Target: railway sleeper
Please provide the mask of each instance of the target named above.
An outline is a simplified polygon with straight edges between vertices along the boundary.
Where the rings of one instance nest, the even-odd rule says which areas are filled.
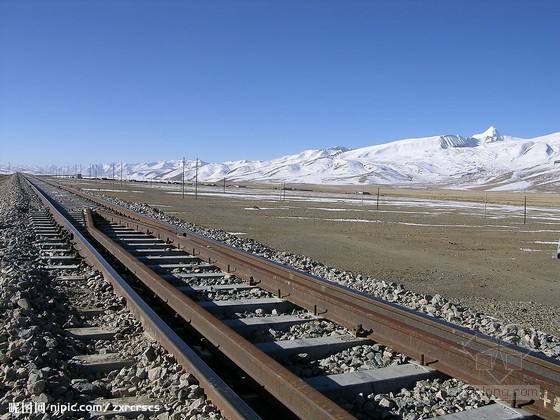
[[[166,264],[178,264],[187,261],[200,261],[200,258],[193,256],[184,254],[182,255],[164,255],[162,256],[156,255],[138,256],[137,258],[139,261],[152,263],[155,262],[162,262]]]
[[[50,264],[52,265],[47,265],[43,267],[44,269],[49,270],[76,270],[80,268],[80,265],[74,264],[69,265],[67,264],[54,265]]]
[[[119,333],[119,330],[114,328],[108,327],[78,327],[76,328],[67,328],[65,331],[71,336],[78,339],[85,340],[109,340],[114,339],[116,334]]]
[[[68,242],[46,241],[48,242],[36,242],[35,245],[42,249],[50,249],[54,248],[68,245]]]
[[[242,291],[255,289],[257,287],[246,284],[226,284],[224,285],[219,284],[215,285],[208,285],[200,286],[194,285],[178,286],[177,289],[188,295],[194,295],[200,293],[219,291]],[[213,274],[217,277],[223,277],[223,274],[219,273],[192,273],[195,274],[204,274],[198,277],[207,278],[211,278]]]
[[[356,337],[349,335],[342,335],[340,336],[332,336],[284,340],[270,342],[256,343],[257,348],[277,359],[288,359],[299,354],[305,354],[308,360],[319,359],[356,346],[373,343],[369,339]]]
[[[114,370],[119,370],[125,367],[134,365],[135,363],[134,359],[128,358],[122,358],[120,354],[116,353],[105,353],[99,354],[91,354],[75,356],[69,361],[69,365],[80,374],[87,374],[94,375],[102,373],[107,373]]]
[[[254,312],[259,309],[266,313],[270,313],[273,309],[280,313],[287,312],[294,309],[294,305],[288,301],[278,298],[263,298],[261,299],[250,299],[207,301],[203,301],[197,302],[201,307],[214,314],[223,317],[227,317],[238,313],[242,313],[247,311]]]
[[[376,394],[392,392],[404,388],[412,388],[417,381],[441,377],[441,374],[434,370],[414,363],[404,364],[375,369],[358,371],[331,375],[323,375],[305,379],[305,381],[319,391],[334,398],[343,398],[352,397],[360,393],[365,395],[374,393]]]
[[[146,248],[141,249],[127,249],[132,255],[139,256],[155,256],[159,257],[166,256],[172,256],[185,255],[182,251],[175,249],[168,249]]]
[[[224,324],[236,331],[239,334],[245,337],[249,337],[259,331],[267,330],[271,328],[277,329],[288,328],[291,326],[305,323],[314,320],[318,320],[322,319],[321,317],[309,315],[308,317],[303,317],[295,315],[276,315],[278,316],[255,317],[243,317],[223,320]]]
[[[136,251],[134,250],[140,251],[147,248],[148,246],[150,249],[159,250],[166,250],[170,248],[170,245],[164,242],[148,242],[132,243],[126,242],[123,244],[125,244],[124,248],[131,251]]]
[[[429,420],[500,420],[537,419],[537,417],[529,414],[518,409],[513,409],[499,402],[481,407],[480,407],[432,418]]]

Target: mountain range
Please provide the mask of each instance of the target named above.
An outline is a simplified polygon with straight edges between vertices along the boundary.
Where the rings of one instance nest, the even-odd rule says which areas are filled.
[[[226,178],[229,182],[296,183],[321,184],[388,184],[398,186],[434,186],[459,189],[476,188],[491,190],[532,190],[555,191],[560,180],[560,132],[528,139],[502,135],[494,126],[481,133],[468,136],[446,134],[435,136],[400,140],[356,149],[348,149],[343,147],[309,150],[271,160],[247,160],[227,161],[219,163],[198,162],[198,180],[205,182],[219,182]],[[123,178],[141,180],[178,181],[182,179],[182,160],[177,160],[134,163],[126,163],[122,165]],[[17,171],[38,174],[75,173],[76,167],[16,165],[0,164],[0,174]],[[99,163],[82,169],[83,176],[113,177],[113,167],[116,179],[120,177],[121,164]],[[190,160],[185,163],[185,179],[189,181],[195,179],[196,161]]]

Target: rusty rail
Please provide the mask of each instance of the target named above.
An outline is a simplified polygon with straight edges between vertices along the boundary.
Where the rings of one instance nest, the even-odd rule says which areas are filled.
[[[102,246],[119,261],[180,316],[238,366],[293,412],[301,418],[313,419],[336,418],[354,418],[349,413],[333,402],[248,341],[215,317],[186,295],[182,293],[105,234],[96,228],[91,211],[86,210],[86,225],[88,233]]]
[[[508,344],[496,339],[355,291],[284,265],[267,260],[202,236],[137,213],[75,189],[54,184],[59,187],[79,195],[112,211],[97,211],[106,218],[154,235],[190,252],[237,276],[259,284],[263,288],[298,305],[394,349],[424,363],[441,372],[482,388],[490,386],[539,386],[539,397],[522,407],[544,417],[553,418],[560,416],[560,363],[556,360],[520,347]]]

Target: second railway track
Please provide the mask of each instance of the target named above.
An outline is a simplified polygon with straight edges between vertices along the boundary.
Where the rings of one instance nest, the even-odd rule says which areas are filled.
[[[241,251],[139,214],[76,190],[33,178],[29,180],[60,223],[81,237],[80,252],[89,261],[102,254],[114,265],[100,268],[109,271],[125,271],[131,283],[114,288],[127,299],[127,304],[148,330],[166,329],[168,336],[157,335],[161,344],[193,370],[210,399],[228,417],[247,417],[259,414],[264,417],[337,418],[394,416],[413,419],[426,415],[416,407],[394,407],[382,394],[410,392],[420,383],[437,383],[444,380],[460,380],[487,390],[490,385],[539,390],[532,398],[514,399],[509,407],[501,403],[485,404],[478,394],[463,387],[468,401],[461,408],[442,405],[439,414],[468,419],[483,418],[519,418],[533,414],[548,418],[560,416],[560,365],[558,361],[340,286],[333,283]],[[200,357],[179,346],[172,326],[153,325],[157,314],[170,314],[182,321],[172,325],[191,334],[193,344],[212,366],[229,372],[223,382],[210,369],[193,366],[193,361]]]

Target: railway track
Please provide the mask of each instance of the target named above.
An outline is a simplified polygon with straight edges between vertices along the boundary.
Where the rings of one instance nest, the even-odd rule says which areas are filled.
[[[279,264],[271,262],[220,243],[150,218],[68,187],[29,178],[30,182],[57,222],[70,233],[81,255],[110,279],[117,293],[125,297],[130,309],[161,344],[197,377],[211,400],[226,417],[243,418],[252,416],[318,418],[385,417],[390,413],[405,418],[418,418],[422,412],[392,405],[391,400],[382,397],[415,389],[419,383],[434,383],[454,378],[486,390],[507,389],[514,393],[510,404],[477,402],[459,407],[442,407],[439,413],[450,418],[520,418],[537,415],[548,419],[560,416],[560,365],[558,361],[363,294]],[[198,355],[206,353],[212,367],[238,373],[238,380],[222,381]],[[168,323],[197,337],[194,347],[204,344],[204,350],[194,352]],[[182,322],[162,321],[170,316]],[[530,396],[519,394],[525,390],[533,391]],[[67,251],[60,249],[60,262]],[[356,398],[364,400],[357,407]]]
[[[88,266],[76,250],[75,246],[89,247],[88,241],[84,241],[80,229],[83,225],[83,215],[77,208],[69,208],[62,219],[56,211],[43,209],[30,211],[29,218],[34,238],[33,247],[39,250],[35,268],[44,276],[52,279],[48,305],[57,318],[54,337],[50,331],[38,340],[46,341],[51,353],[56,348],[60,354],[47,356],[59,361],[64,367],[61,373],[47,367],[39,369],[33,363],[26,386],[31,396],[31,400],[10,400],[10,412],[20,418],[41,418],[48,403],[47,413],[70,418],[111,418],[166,415],[168,409],[175,412],[174,416],[165,418],[180,419],[203,413],[205,417],[221,418],[203,397],[202,389],[192,375],[185,374],[179,377],[177,363],[146,338],[142,331],[157,331],[159,342],[167,342],[167,348],[174,351],[176,362],[207,381],[205,388],[225,402],[224,413],[230,408],[244,417],[254,416],[254,412],[168,327],[161,320],[126,283],[123,278],[107,265],[104,270],[120,295],[125,296],[128,307],[137,311],[144,326],[144,330],[124,307],[123,300],[116,297],[103,279]],[[40,315],[40,306],[22,297],[17,303],[24,311],[31,310]],[[12,380],[14,375],[26,378],[25,371],[16,361],[10,374],[6,374],[5,379]],[[174,392],[174,382],[181,382],[182,396],[178,399]],[[30,328],[17,335],[29,340]],[[189,401],[199,407],[188,414]],[[36,357],[41,350],[40,346],[29,354]],[[183,409],[171,408],[180,400]],[[44,361],[38,361],[39,366],[44,365]]]

